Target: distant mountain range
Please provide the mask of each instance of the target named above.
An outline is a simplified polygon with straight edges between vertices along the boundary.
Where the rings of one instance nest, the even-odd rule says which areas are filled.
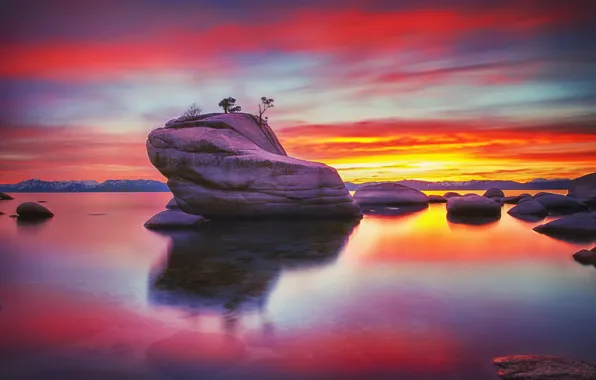
[[[101,183],[93,180],[79,181],[44,181],[37,179],[31,179],[29,180],[20,182],[16,184],[0,184],[0,191],[5,192],[24,192],[35,193],[58,192],[169,192],[169,189],[165,183],[153,180],[107,180]]]
[[[403,185],[420,190],[485,190],[491,188],[499,188],[503,190],[568,190],[572,181],[568,179],[555,179],[551,180],[541,179],[536,179],[525,183],[503,180],[482,180],[460,181],[447,181],[433,182],[414,180],[407,180],[395,181],[394,183]],[[370,182],[359,184],[355,184],[350,182],[346,182],[346,187],[351,191],[355,190],[364,185],[380,183],[382,182]]]
[[[93,180],[81,181],[44,181],[37,179],[32,179],[14,184],[0,184],[0,192],[27,192],[31,193],[58,192],[166,192],[170,191],[165,183],[153,180],[107,180],[101,183]],[[512,181],[494,180],[448,181],[433,182],[413,180],[403,180],[394,182],[420,190],[485,190],[489,188],[499,188],[505,190],[546,190],[569,189],[571,181],[567,179],[555,179],[551,180],[541,179],[537,179],[524,183]],[[364,185],[380,183],[382,182],[370,182],[359,184],[346,182],[346,187],[352,191]]]

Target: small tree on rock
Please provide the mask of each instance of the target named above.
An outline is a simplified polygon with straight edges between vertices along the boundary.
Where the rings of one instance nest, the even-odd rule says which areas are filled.
[[[261,104],[259,104],[259,125],[262,125],[263,117],[263,115],[268,108],[270,108],[274,107],[274,100],[273,98],[261,97]],[[265,121],[269,118],[265,117]]]
[[[241,106],[236,105],[236,99],[232,97],[227,97],[229,98],[225,98],[218,103],[219,107],[223,108],[225,114],[226,113],[231,113],[240,112],[241,110]]]
[[[191,120],[198,117],[202,114],[203,110],[198,106],[194,103],[186,109],[182,115],[182,117],[188,120]]]

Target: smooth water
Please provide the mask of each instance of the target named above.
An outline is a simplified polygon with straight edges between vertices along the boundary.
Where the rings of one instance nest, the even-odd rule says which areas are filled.
[[[496,356],[519,354],[561,355],[596,362],[596,269],[576,264],[571,255],[580,248],[592,246],[561,241],[531,231],[536,224],[513,219],[505,211],[513,206],[505,204],[500,221],[477,226],[447,222],[444,204],[431,205],[427,210],[399,216],[366,216],[357,224],[334,222],[269,222],[215,223],[199,231],[162,234],[146,230],[142,223],[162,209],[172,195],[168,193],[74,193],[66,194],[15,194],[17,199],[0,203],[0,257],[0,379],[121,379],[372,378],[480,380],[498,378],[490,359]],[[44,200],[57,216],[43,223],[25,224],[9,217],[21,200]]]

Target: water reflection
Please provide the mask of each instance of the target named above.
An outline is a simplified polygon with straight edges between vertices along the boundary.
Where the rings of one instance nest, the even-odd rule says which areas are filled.
[[[450,223],[455,224],[461,224],[479,226],[491,224],[494,224],[499,221],[501,217],[500,215],[492,216],[468,216],[454,215],[450,213],[447,213],[447,219]]]
[[[362,209],[362,212],[367,215],[390,216],[402,216],[411,214],[419,212],[428,208],[428,204],[423,205],[414,205],[394,207],[367,207]]]
[[[214,222],[200,231],[164,233],[172,238],[168,259],[163,268],[151,276],[149,297],[152,302],[196,308],[222,308],[230,314],[240,309],[262,308],[282,270],[301,267],[318,266],[333,262],[347,241],[358,221],[242,221],[240,222]]]

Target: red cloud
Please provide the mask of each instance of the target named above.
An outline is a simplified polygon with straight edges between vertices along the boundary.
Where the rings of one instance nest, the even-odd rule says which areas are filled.
[[[535,7],[505,6],[489,10],[472,9],[464,11],[444,10],[418,10],[374,12],[354,9],[341,11],[333,10],[304,11],[270,17],[250,23],[224,23],[198,30],[196,26],[172,21],[171,25],[161,25],[152,30],[149,23],[138,23],[142,38],[126,35],[111,39],[86,38],[63,40],[55,38],[37,42],[9,42],[2,45],[0,52],[4,58],[0,64],[0,77],[19,77],[57,78],[67,80],[103,78],[117,75],[123,71],[191,68],[196,71],[208,70],[211,74],[232,69],[236,64],[228,54],[248,52],[253,53],[272,51],[320,53],[342,59],[366,59],[367,55],[402,50],[439,47],[451,44],[464,34],[481,30],[497,30],[518,33],[529,33],[547,25],[567,20],[575,15],[565,12],[556,12]]]

